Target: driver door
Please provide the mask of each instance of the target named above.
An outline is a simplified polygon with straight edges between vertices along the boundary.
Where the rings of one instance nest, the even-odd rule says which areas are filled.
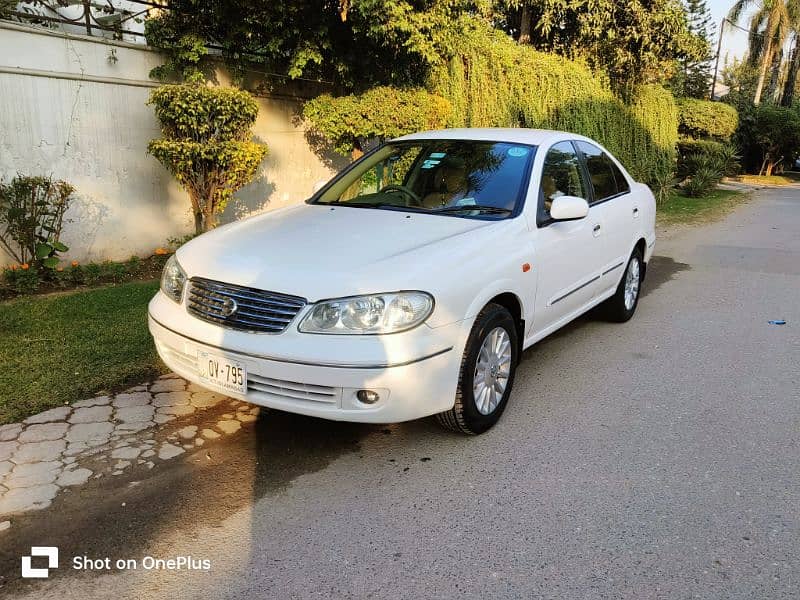
[[[597,293],[605,254],[601,207],[591,207],[591,187],[573,142],[565,141],[554,144],[548,151],[542,171],[534,246],[538,272],[533,334],[544,336],[585,311]],[[590,206],[587,218],[569,221],[555,221],[550,216],[549,210],[553,200],[562,195],[576,196],[586,199]]]

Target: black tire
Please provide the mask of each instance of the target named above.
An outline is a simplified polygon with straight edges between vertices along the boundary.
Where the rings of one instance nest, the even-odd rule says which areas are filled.
[[[478,315],[468,338],[462,360],[454,408],[436,415],[438,422],[444,427],[453,431],[470,435],[480,434],[491,428],[500,418],[506,406],[513,387],[515,372],[519,359],[520,347],[516,324],[512,316],[506,308],[490,302]],[[503,328],[508,335],[511,343],[511,360],[509,376],[502,397],[493,411],[485,415],[478,410],[473,393],[473,382],[480,349],[487,336],[497,327]]]
[[[637,247],[632,254],[628,262],[615,294],[603,303],[604,314],[611,321],[621,323],[626,322],[632,318],[637,308],[645,272],[645,267],[641,251]],[[635,295],[632,305],[626,306],[625,296],[626,288],[626,283],[629,272],[634,269],[633,265],[635,262],[638,269],[639,277]]]

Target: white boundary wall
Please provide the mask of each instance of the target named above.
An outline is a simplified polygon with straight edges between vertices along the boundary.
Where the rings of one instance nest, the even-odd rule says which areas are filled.
[[[160,134],[152,108],[145,104],[149,94],[157,84],[148,78],[149,70],[164,61],[158,53],[140,45],[67,34],[0,22],[0,177],[8,181],[14,174],[47,175],[68,181],[77,188],[62,239],[71,248],[64,258],[82,261],[121,260],[134,254],[145,256],[171,238],[193,231],[193,223],[187,195],[153,157],[146,154],[147,142]],[[259,97],[260,113],[253,134],[268,145],[269,152],[254,183],[239,191],[223,215],[222,222],[303,201],[309,195],[315,182],[333,175],[332,167],[343,167],[342,159],[321,160],[306,141],[305,131],[293,121],[301,100],[291,97]],[[0,254],[0,266],[11,259]],[[109,60],[113,50],[116,60]]]

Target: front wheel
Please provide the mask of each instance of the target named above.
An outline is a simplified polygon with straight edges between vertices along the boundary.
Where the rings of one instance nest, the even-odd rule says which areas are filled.
[[[444,427],[457,432],[474,435],[485,432],[497,422],[505,409],[513,384],[516,366],[519,359],[519,343],[516,325],[512,316],[506,308],[497,304],[489,304],[478,315],[469,336],[462,359],[454,408],[437,415],[437,419]]]
[[[604,302],[605,311],[609,319],[616,322],[625,322],[631,319],[637,308],[644,271],[644,266],[641,251],[637,249],[633,253],[628,262],[625,273],[620,282],[614,295]]]

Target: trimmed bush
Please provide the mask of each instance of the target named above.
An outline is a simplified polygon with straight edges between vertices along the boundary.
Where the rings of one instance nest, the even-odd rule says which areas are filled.
[[[449,125],[457,127],[521,126],[565,130],[596,139],[618,157],[635,178],[653,185],[668,178],[674,168],[678,123],[677,107],[670,93],[660,86],[643,86],[630,93],[627,104],[612,93],[607,81],[593,74],[584,64],[555,55],[540,52],[514,42],[502,33],[477,29],[462,37],[457,55],[431,73],[430,86],[432,91],[450,100],[454,110]]]
[[[735,132],[738,125],[738,112],[733,106],[720,102],[714,102],[689,98],[680,99],[678,104],[680,112],[680,133],[693,138],[709,138],[724,141],[728,141]]]
[[[242,90],[201,85],[164,85],[152,91],[148,104],[154,105],[164,138],[151,140],[147,151],[166,167],[189,194],[195,219],[196,233],[201,233],[215,226],[217,214],[222,211],[234,192],[250,182],[267,152],[265,145],[250,141],[252,127],[258,114],[258,105],[250,94]]]
[[[436,129],[446,126],[451,114],[451,103],[422,89],[398,89],[390,87],[376,87],[362,94],[336,97],[326,94],[309,101],[304,105],[303,116],[310,121],[314,128],[332,142],[336,151],[345,155],[350,154],[355,158],[361,155],[365,141],[376,138],[383,140],[427,129]]]

